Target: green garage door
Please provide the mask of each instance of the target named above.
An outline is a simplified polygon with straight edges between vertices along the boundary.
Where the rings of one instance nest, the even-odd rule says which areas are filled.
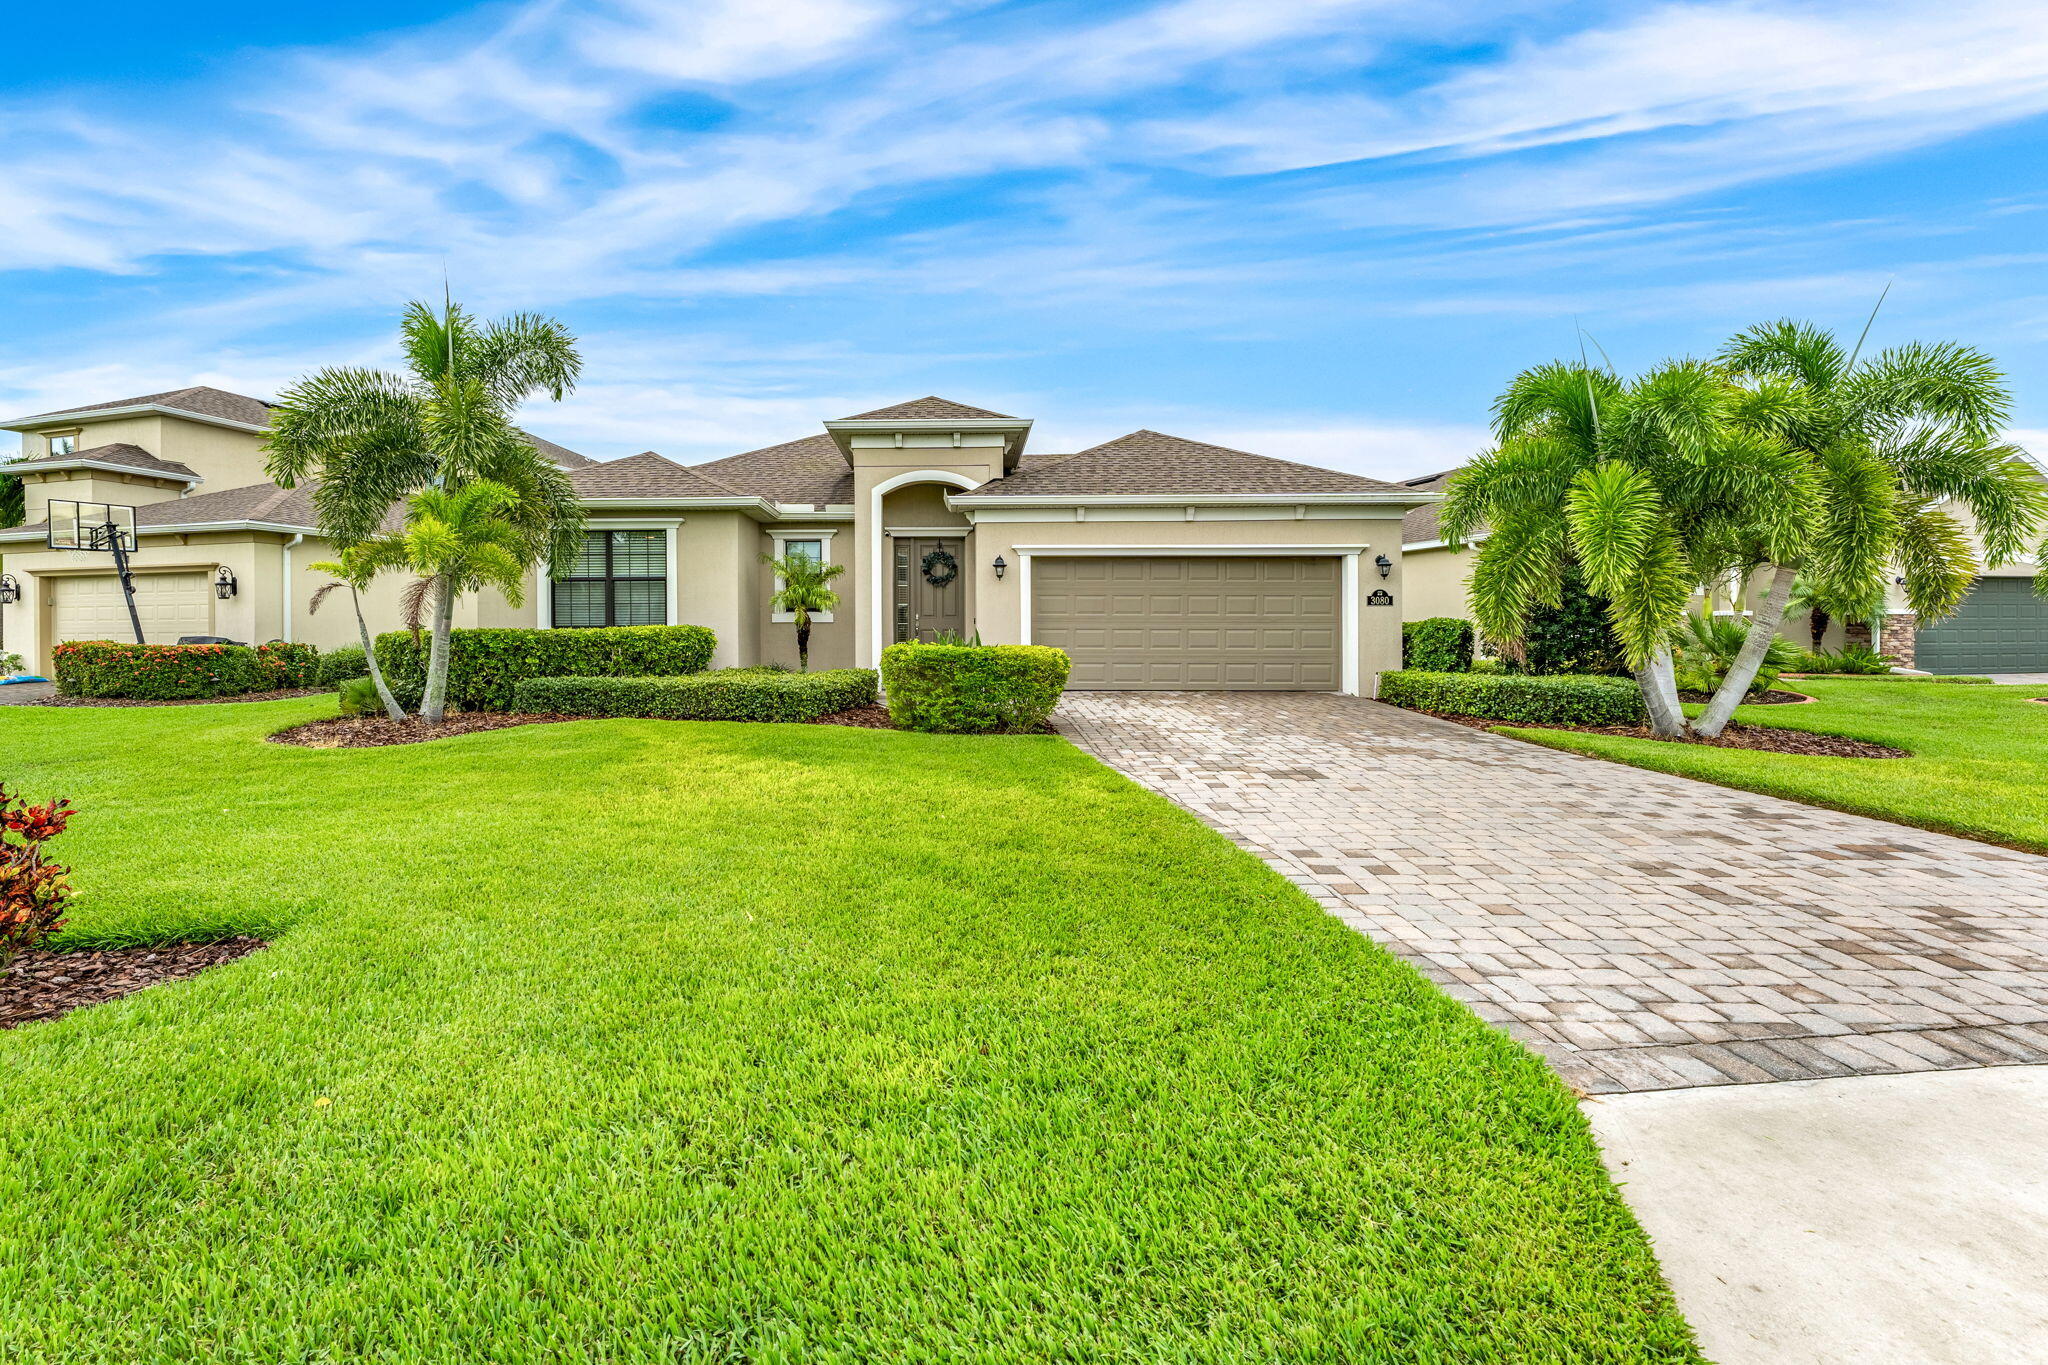
[[[1916,667],[1936,673],[1979,674],[2013,672],[2048,672],[2048,603],[2035,596],[2029,578],[1981,578],[1953,616],[1917,632]]]

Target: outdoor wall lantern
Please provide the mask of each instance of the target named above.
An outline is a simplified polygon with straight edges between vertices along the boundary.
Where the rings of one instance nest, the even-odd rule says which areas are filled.
[[[227,566],[220,566],[217,571],[214,587],[217,598],[223,600],[231,599],[237,595],[238,584],[235,576]]]
[[[21,587],[12,574],[0,574],[0,605],[7,605],[19,602],[21,595]]]
[[[1002,579],[1006,571],[1007,565],[1005,560],[1002,556],[998,555],[993,562],[993,570],[995,575],[998,580]]]
[[[1384,554],[1376,556],[1375,564],[1381,577],[1385,579],[1389,576],[1393,565],[1389,557]]]

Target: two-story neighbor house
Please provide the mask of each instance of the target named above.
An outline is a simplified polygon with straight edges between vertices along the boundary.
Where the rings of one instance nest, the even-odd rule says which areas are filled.
[[[995,643],[1047,643],[1070,652],[1075,688],[1371,691],[1379,670],[1400,666],[1401,515],[1432,495],[1385,482],[1143,430],[1070,454],[1029,451],[1030,421],[932,396],[831,421],[812,435],[688,467],[651,452],[600,463],[542,440],[535,446],[568,469],[590,516],[585,552],[560,576],[540,573],[520,606],[490,592],[463,601],[456,625],[569,627],[689,622],[716,630],[719,665],[794,661],[794,631],[768,604],[775,588],[764,555],[809,554],[844,566],[841,608],[820,620],[811,642],[814,666],[873,665],[887,642],[953,632]],[[132,636],[109,556],[44,547],[46,506],[53,497],[136,506],[135,586],[146,638],[167,643],[188,635],[340,645],[356,639],[346,605],[309,613],[310,597],[329,580],[310,566],[333,555],[314,522],[308,488],[285,490],[266,480],[261,445],[269,410],[262,400],[200,387],[44,413],[0,424],[22,434],[27,524],[0,532],[14,601],[3,607],[7,642],[44,670],[56,641]],[[373,629],[393,628],[401,582],[387,578],[367,599]]]

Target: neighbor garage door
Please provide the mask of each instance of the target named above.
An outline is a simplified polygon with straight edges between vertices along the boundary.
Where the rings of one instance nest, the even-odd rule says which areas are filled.
[[[1915,667],[1938,673],[2048,672],[2048,605],[2034,595],[2029,578],[1982,578],[1950,619],[1923,628],[1917,633]]]
[[[1087,690],[1202,689],[1331,691],[1340,687],[1340,567],[1337,558],[1188,557],[1038,558],[1032,566],[1032,641],[1064,649],[1072,659],[1071,687]]]
[[[212,593],[209,578],[203,573],[137,573],[133,577],[136,605],[148,643],[174,643],[180,636],[212,634]],[[111,575],[53,578],[53,641],[104,639],[132,642],[133,632],[117,577]]]

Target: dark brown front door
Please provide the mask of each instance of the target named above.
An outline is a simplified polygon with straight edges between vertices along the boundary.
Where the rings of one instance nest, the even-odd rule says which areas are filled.
[[[965,576],[968,568],[963,537],[900,537],[895,540],[893,640],[930,642],[941,632],[965,634]]]

